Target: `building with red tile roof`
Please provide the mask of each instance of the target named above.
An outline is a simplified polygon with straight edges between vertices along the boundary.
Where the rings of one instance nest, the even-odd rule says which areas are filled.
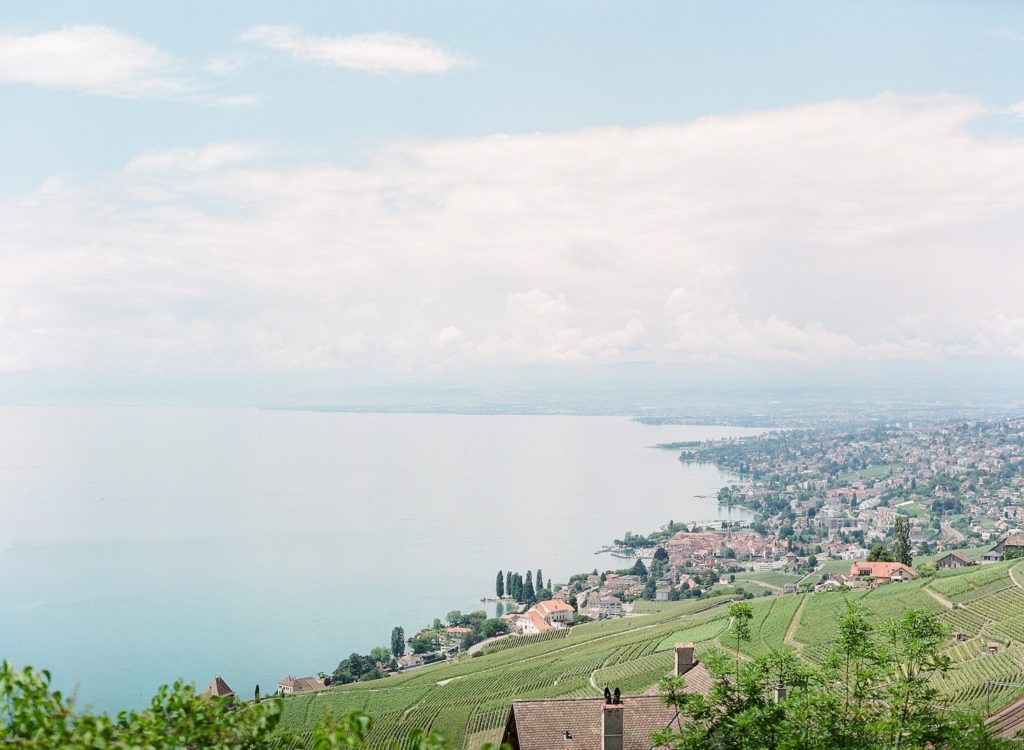
[[[205,690],[200,693],[200,696],[205,698],[214,697],[232,700],[235,696],[234,692],[220,676],[216,676]]]
[[[870,578],[875,581],[884,583],[891,582],[896,583],[916,578],[918,574],[909,566],[896,562],[878,562],[856,561],[851,564],[850,577],[855,578]]]
[[[295,678],[290,675],[278,682],[277,687],[280,694],[292,694],[308,692],[324,689],[326,685],[324,680],[314,677],[307,677]]]
[[[507,718],[502,740],[515,750],[650,750],[652,734],[670,727],[679,728],[678,710],[664,705],[655,687],[652,692],[643,695],[623,697],[617,701],[609,697],[513,701]],[[711,690],[712,680],[704,665],[694,659],[693,643],[675,645],[676,666],[674,672],[685,679],[685,693],[706,693]]]

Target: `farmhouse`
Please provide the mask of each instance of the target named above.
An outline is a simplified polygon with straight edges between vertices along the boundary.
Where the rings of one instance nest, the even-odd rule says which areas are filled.
[[[546,621],[538,612],[531,608],[531,609],[517,616],[515,622],[515,627],[517,632],[524,635],[533,635],[546,632],[552,629],[551,624]]]
[[[1018,533],[1008,535],[1003,538],[991,549],[983,554],[981,559],[983,563],[999,562],[1005,559],[1010,559],[1016,557],[1024,556],[1024,534]]]
[[[461,644],[464,637],[474,632],[471,628],[459,626],[453,626],[446,629],[443,638],[444,643],[450,647],[457,647]]]
[[[563,623],[571,620],[574,612],[573,607],[565,602],[557,599],[552,599],[539,602],[530,609],[538,612],[548,623]]]
[[[405,654],[397,659],[398,665],[400,670],[421,666],[426,662],[422,654]]]
[[[524,613],[517,615],[515,619],[515,627],[519,633],[529,635],[546,632],[554,628],[563,627],[565,623],[571,621],[574,613],[572,606],[563,601],[552,599],[539,602]]]
[[[215,697],[229,700],[233,700],[235,696],[234,692],[220,676],[216,676],[205,690],[200,693],[200,697],[206,698]]]
[[[917,573],[911,568],[901,563],[893,562],[877,562],[855,561],[851,566],[850,577],[860,579],[870,579],[875,582],[882,583],[896,583],[910,580],[917,577]]]
[[[677,710],[664,705],[656,693],[634,696],[619,697],[617,688],[614,695],[606,690],[605,697],[544,700],[518,700],[513,702],[508,714],[502,740],[515,750],[645,750],[651,747],[650,734],[671,727],[680,728]],[[694,659],[693,643],[676,644],[674,674],[685,678],[687,693],[707,693],[711,687],[711,678],[705,667]]]
[[[951,569],[965,567],[973,565],[973,562],[957,552],[950,552],[936,561],[935,565],[938,570]]]
[[[307,677],[295,678],[290,675],[278,682],[277,687],[279,694],[286,695],[316,691],[326,687],[325,681],[316,677]]]
[[[598,619],[602,619],[612,617],[617,617],[622,615],[622,603],[620,599],[614,596],[608,595],[609,596],[590,597],[587,601],[587,614]]]

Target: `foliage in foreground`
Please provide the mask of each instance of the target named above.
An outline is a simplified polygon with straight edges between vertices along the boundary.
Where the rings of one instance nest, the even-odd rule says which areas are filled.
[[[179,682],[160,689],[148,708],[140,712],[122,712],[116,718],[76,711],[72,702],[50,688],[50,673],[27,668],[19,671],[5,660],[0,665],[0,747],[30,750],[189,750],[228,749],[259,750],[289,746],[291,738],[275,733],[281,711],[279,700],[237,705],[221,699],[199,697],[192,686]],[[364,747],[372,722],[369,716],[356,712],[336,720],[328,719],[313,727],[308,747],[312,750],[352,750]],[[415,750],[444,750],[447,746],[441,734],[414,730],[408,744]]]
[[[661,687],[667,703],[679,709],[680,725],[656,735],[657,745],[679,750],[999,750],[1023,746],[1017,742],[994,737],[980,715],[945,706],[932,678],[949,668],[950,660],[939,652],[949,638],[941,623],[925,612],[911,611],[879,628],[872,626],[863,608],[851,603],[838,619],[838,636],[827,661],[820,668],[808,664],[789,651],[743,663],[720,651],[706,655],[705,662],[715,681],[708,696],[682,693],[686,678],[664,679]],[[748,619],[740,610],[733,613],[732,638],[740,645]]]

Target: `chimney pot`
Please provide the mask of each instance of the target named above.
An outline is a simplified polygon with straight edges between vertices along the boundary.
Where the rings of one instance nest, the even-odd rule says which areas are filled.
[[[694,643],[675,644],[675,676],[682,676],[694,666]]]
[[[775,703],[780,703],[785,700],[786,696],[786,686],[780,679],[776,684],[774,689],[775,699]]]
[[[624,704],[620,703],[602,705],[602,750],[624,750],[624,734],[623,730]]]

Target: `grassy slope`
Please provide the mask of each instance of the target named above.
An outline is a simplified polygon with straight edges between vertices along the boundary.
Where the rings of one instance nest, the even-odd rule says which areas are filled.
[[[776,571],[765,571],[763,572],[749,572],[739,573],[735,575],[736,585],[740,585],[741,582],[748,582],[763,583],[780,588],[790,583],[796,583],[801,580],[802,576],[798,575],[791,575]]]
[[[498,739],[511,699],[522,698],[593,696],[607,684],[629,693],[642,692],[671,670],[673,643],[692,640],[699,654],[713,647],[729,647],[726,600],[659,603],[660,612],[618,620],[592,623],[575,628],[568,637],[538,642],[448,664],[435,665],[398,676],[286,699],[283,723],[290,729],[300,729],[329,711],[336,714],[359,707],[375,717],[374,746],[398,740],[412,728],[431,726],[449,733],[454,748],[472,748]],[[847,601],[862,601],[881,623],[912,607],[933,612],[970,639],[960,644],[950,640],[949,653],[956,665],[937,684],[951,700],[991,710],[1024,692],[1024,688],[997,683],[1024,683],[1024,592],[1008,574],[1012,567],[1024,583],[1024,561],[949,571],[933,578],[869,590],[762,598],[750,601],[754,610],[753,639],[740,647],[747,656],[763,655],[774,649],[795,646],[806,659],[823,659],[834,633],[835,619]],[[982,655],[989,641],[1000,643],[998,655]],[[958,602],[953,610],[944,605],[944,599]]]

